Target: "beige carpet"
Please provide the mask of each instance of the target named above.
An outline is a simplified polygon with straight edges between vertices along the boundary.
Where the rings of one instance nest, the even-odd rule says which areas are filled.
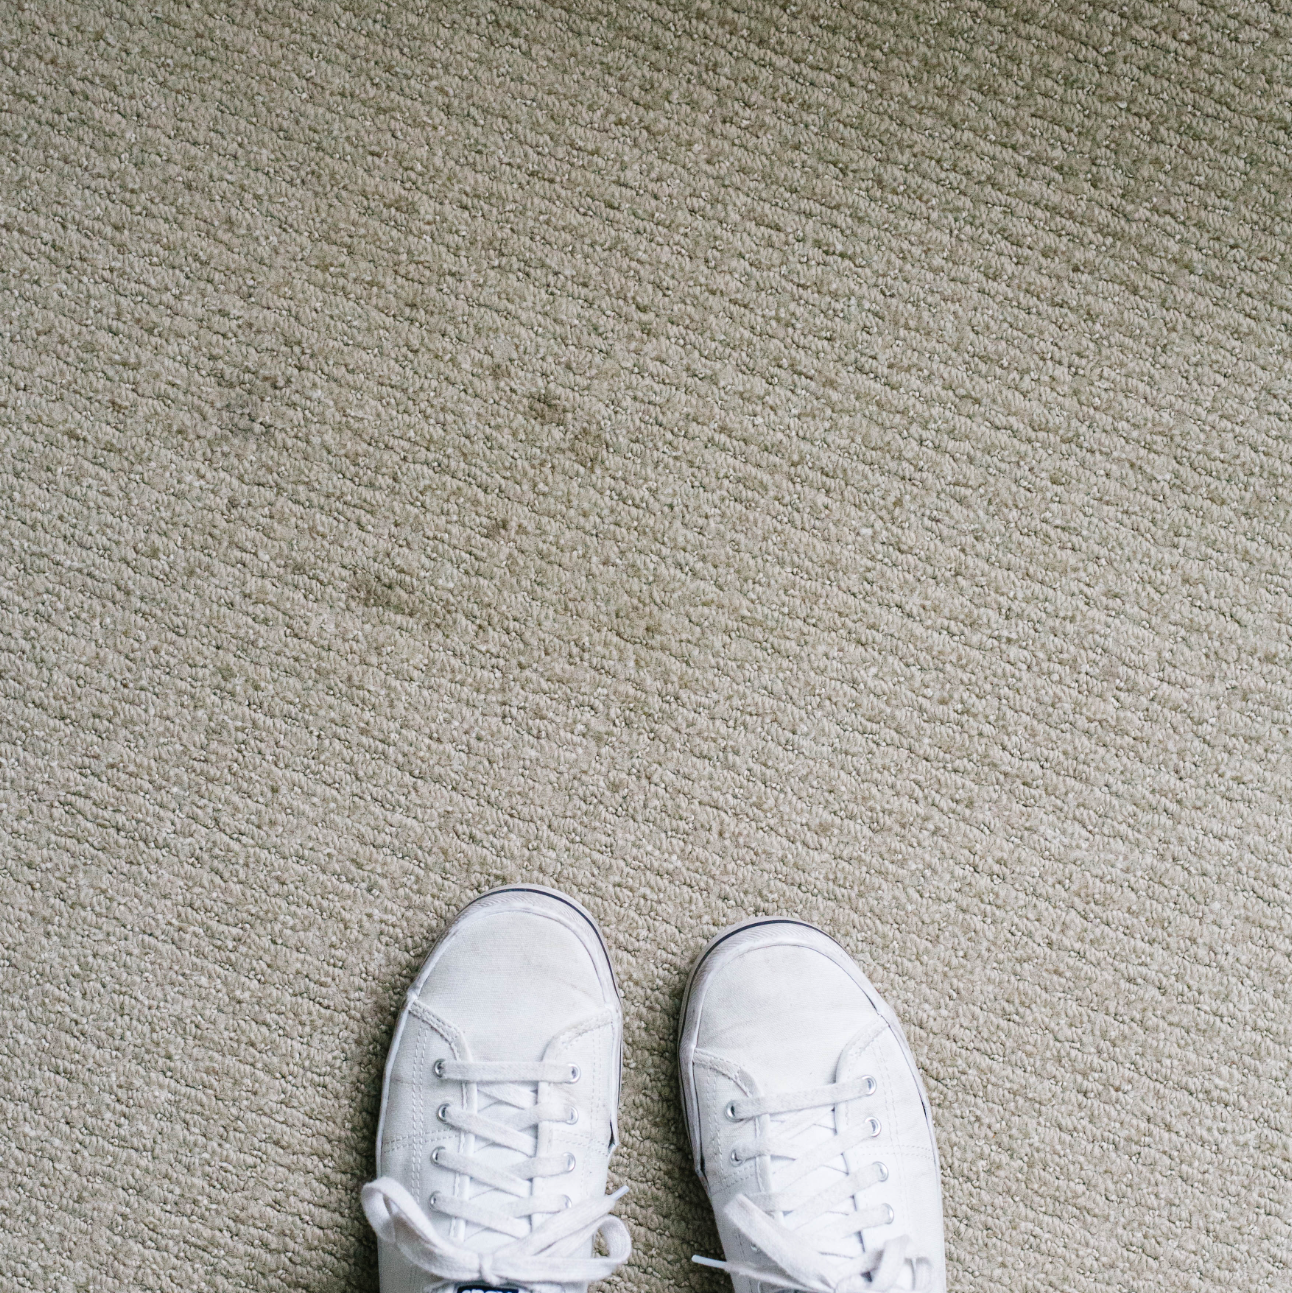
[[[628,1051],[620,1179],[637,1254],[612,1286],[623,1293],[721,1293],[725,1280],[688,1263],[717,1243],[684,1149],[671,1046],[684,973],[711,932],[750,913],[794,912],[839,935],[904,1016],[937,1108],[954,1290],[1101,1293],[1292,1288],[1292,222],[1292,11],[1258,4],[651,4],[188,4],[15,2],[1,9],[0,803],[0,1285],[6,1290],[375,1290],[374,1249],[361,1215],[384,1051],[402,989],[449,914],[488,886],[522,876],[569,889],[601,919],[625,985]]]

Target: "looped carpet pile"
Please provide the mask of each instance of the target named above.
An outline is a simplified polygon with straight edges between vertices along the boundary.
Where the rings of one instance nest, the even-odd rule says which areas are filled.
[[[624,1143],[615,1165],[637,1254],[610,1286],[619,1293],[720,1293],[726,1281],[688,1263],[718,1244],[684,1147],[671,1040],[686,968],[713,931],[751,913],[792,912],[839,936],[904,1017],[936,1106],[955,1290],[1080,1293],[1287,1289],[1292,1278],[1292,877],[1292,597],[1292,13],[1261,3],[762,3],[216,3],[14,1],[0,12],[0,1135],[0,1272],[7,1290],[375,1290],[374,1247],[361,1215],[384,1051],[402,990],[446,918],[485,887],[521,876],[569,889],[602,921],[626,991]]]

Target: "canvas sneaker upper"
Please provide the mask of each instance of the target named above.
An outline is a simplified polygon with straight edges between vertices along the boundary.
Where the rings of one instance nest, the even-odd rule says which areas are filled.
[[[890,1289],[945,1293],[946,1282],[939,1166],[927,1096],[897,1018],[844,950],[821,931],[795,920],[750,921],[713,939],[692,973],[681,1025],[680,1068],[684,1107],[696,1165],[713,1205],[726,1261],[695,1260],[728,1271],[738,1293],[785,1289],[811,1293],[875,1293]]]
[[[490,892],[466,907],[441,938],[407,993],[388,1056],[377,1139],[377,1177],[361,1192],[364,1209],[378,1236],[382,1293],[439,1293],[481,1285],[540,1293],[579,1293],[627,1260],[631,1247],[625,1226],[609,1213],[624,1190],[605,1196],[609,1158],[616,1141],[622,1034],[621,1008],[608,955],[592,918],[573,899],[535,886],[512,886]],[[596,1234],[601,1234],[607,1255],[593,1255]]]

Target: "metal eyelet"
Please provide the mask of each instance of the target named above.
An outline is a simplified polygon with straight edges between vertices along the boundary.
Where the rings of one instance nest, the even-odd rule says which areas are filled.
[[[884,1223],[890,1225],[894,1223],[895,1219],[895,1212],[891,1205],[885,1205],[887,1216],[887,1221]]]
[[[876,1162],[874,1166],[878,1173],[878,1181],[881,1182],[887,1181],[889,1177],[889,1172],[886,1166],[880,1162]]]
[[[429,1196],[428,1203],[428,1207],[431,1209],[437,1209],[439,1197],[439,1192],[434,1192]]]
[[[449,1103],[446,1102],[439,1107],[437,1111],[437,1119],[442,1122],[447,1122],[447,1114],[450,1107]]]
[[[571,1083],[576,1083],[580,1080],[581,1072],[579,1066],[575,1065],[571,1065],[569,1071],[569,1076],[568,1081]]]
[[[879,1137],[881,1131],[881,1125],[878,1119],[872,1117],[867,1120],[871,1130],[871,1138]]]
[[[730,1152],[730,1161],[734,1164],[738,1164],[743,1161],[737,1148],[733,1148]]]
[[[868,1076],[864,1079],[865,1085],[865,1095],[869,1096],[874,1094],[877,1088],[877,1081],[872,1077]]]
[[[728,1103],[724,1111],[725,1115],[729,1120],[736,1121],[738,1120],[736,1116],[736,1103],[734,1101]]]
[[[445,1060],[442,1058],[435,1061],[433,1068],[434,1075],[438,1078],[443,1078],[444,1074]]]
[[[572,1199],[568,1194],[563,1196],[563,1206],[566,1210],[572,1207]]]
[[[571,1108],[566,1121],[568,1124],[573,1125],[579,1121],[579,1112],[577,1108]]]
[[[437,1146],[430,1152],[430,1159],[432,1163],[438,1165],[440,1161],[441,1146]]]
[[[575,1171],[576,1163],[575,1154],[567,1152],[566,1157],[566,1164],[565,1169],[566,1173]]]

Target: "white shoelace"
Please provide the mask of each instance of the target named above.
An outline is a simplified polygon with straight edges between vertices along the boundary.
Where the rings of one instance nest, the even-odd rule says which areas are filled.
[[[627,1227],[610,1213],[627,1186],[608,1196],[573,1202],[563,1193],[539,1193],[534,1183],[573,1171],[573,1155],[538,1155],[539,1128],[543,1122],[569,1123],[578,1116],[573,1105],[560,1098],[538,1099],[538,1084],[569,1084],[579,1079],[577,1066],[544,1062],[481,1062],[441,1060],[435,1070],[442,1079],[487,1087],[491,1103],[484,1114],[451,1104],[441,1105],[437,1117],[450,1127],[472,1134],[477,1145],[496,1145],[515,1152],[520,1161],[505,1167],[472,1154],[440,1149],[434,1154],[437,1165],[487,1187],[479,1199],[437,1192],[428,1200],[429,1211],[464,1220],[467,1224],[508,1236],[512,1241],[484,1253],[438,1234],[424,1209],[398,1181],[385,1176],[364,1186],[361,1198],[366,1215],[379,1237],[393,1244],[414,1265],[443,1281],[522,1285],[579,1285],[608,1277],[632,1253]],[[605,1257],[576,1256],[600,1232],[608,1251]],[[485,1202],[489,1193],[511,1197]]]
[[[750,1144],[732,1150],[737,1161],[761,1156],[790,1161],[775,1169],[776,1190],[739,1195],[725,1207],[725,1215],[766,1260],[766,1264],[719,1262],[696,1255],[695,1262],[796,1293],[877,1293],[894,1288],[905,1278],[909,1289],[922,1290],[931,1286],[932,1266],[927,1259],[907,1256],[911,1240],[905,1235],[891,1238],[879,1249],[857,1253],[863,1229],[892,1223],[895,1219],[891,1206],[856,1207],[856,1196],[887,1180],[888,1170],[878,1161],[850,1172],[844,1154],[880,1133],[879,1121],[872,1118],[836,1131],[835,1106],[875,1093],[875,1080],[865,1077],[800,1092],[739,1099],[728,1104],[724,1115],[737,1123],[769,1115],[768,1129]],[[819,1189],[820,1168],[834,1168],[836,1179]],[[773,1123],[769,1118],[797,1113],[800,1117]]]

